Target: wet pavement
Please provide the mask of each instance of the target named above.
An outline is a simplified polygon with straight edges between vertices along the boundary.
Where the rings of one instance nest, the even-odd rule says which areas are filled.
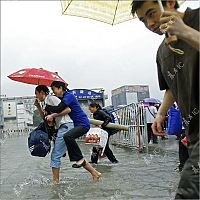
[[[178,164],[178,142],[174,137],[164,141],[159,140],[159,144],[154,144],[149,146],[149,153],[140,153],[115,146],[111,146],[119,162],[118,164],[112,164],[106,159],[100,161],[98,165],[94,165],[102,174],[102,180],[97,183],[93,183],[89,174],[83,169],[74,169],[70,166],[73,164],[69,162],[68,157],[62,158],[61,183],[59,186],[52,186],[51,181],[51,168],[49,167],[50,155],[44,158],[39,158],[31,156],[27,147],[27,136],[13,136],[12,138],[8,138],[1,143],[1,174],[0,188],[1,192],[0,199],[3,200],[49,200],[53,199],[58,200],[114,200],[169,200],[174,198],[175,193],[179,179],[179,173],[174,170]],[[91,146],[80,143],[81,148],[87,159],[89,159]]]

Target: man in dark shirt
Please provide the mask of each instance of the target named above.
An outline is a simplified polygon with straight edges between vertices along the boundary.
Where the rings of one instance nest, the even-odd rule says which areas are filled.
[[[182,172],[176,196],[175,199],[199,199],[199,118],[199,41],[200,37],[199,28],[199,9],[192,10],[188,8],[184,13],[181,13],[176,10],[178,7],[178,3],[174,0],[168,0],[162,1],[165,12],[161,13],[159,5],[157,1],[138,1],[134,0],[132,4],[132,14],[136,13],[138,17],[150,31],[160,35],[167,32],[171,36],[176,36],[178,40],[173,46],[173,47],[165,42],[170,40],[164,40],[159,47],[157,54],[158,77],[159,81],[160,89],[165,91],[163,102],[159,109],[155,120],[152,126],[153,133],[160,136],[162,132],[162,123],[164,120],[165,114],[172,104],[176,101],[181,111],[186,129],[186,134],[189,139],[190,144],[189,149],[189,158],[186,163]],[[174,49],[181,49],[185,54],[175,52]]]

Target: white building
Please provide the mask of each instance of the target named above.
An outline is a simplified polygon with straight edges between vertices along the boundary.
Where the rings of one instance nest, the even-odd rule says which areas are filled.
[[[33,112],[35,108],[34,103],[34,97],[11,97],[9,98],[3,98],[3,109],[4,123],[4,127],[5,129],[9,129],[11,128],[13,129],[20,128],[20,129],[28,127],[33,125]]]
[[[146,98],[149,98],[150,93],[149,90],[149,86],[147,85],[127,85],[120,87],[113,90],[112,91],[112,98],[111,96],[112,101],[112,105],[113,105],[115,109],[119,107],[120,106],[127,105],[133,103],[137,103],[141,101]]]

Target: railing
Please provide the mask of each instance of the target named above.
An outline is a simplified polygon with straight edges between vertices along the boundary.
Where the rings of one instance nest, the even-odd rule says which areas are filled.
[[[20,129],[21,128],[11,129],[12,128],[8,129],[1,129],[0,132],[0,139],[4,139],[7,138],[14,136],[25,135],[27,135],[35,128],[31,127],[30,128],[26,128]]]
[[[124,125],[128,125],[130,127],[128,131],[120,131],[112,136],[111,136],[110,140],[112,144],[130,148],[137,149],[141,151],[145,149],[148,151],[148,147],[147,130],[146,123],[145,110],[143,105],[134,103],[129,105],[128,105],[118,109],[113,112],[113,114],[115,117],[116,124],[117,123]],[[12,129],[0,130],[0,139],[16,135],[22,135],[30,133],[33,129],[34,128],[26,128],[24,129]],[[80,140],[84,140],[85,136],[80,138],[78,139]]]
[[[111,143],[115,145],[125,146],[131,148],[137,149],[140,151],[144,150],[144,147],[148,152],[148,150],[147,129],[146,124],[145,110],[143,105],[134,103],[118,109],[113,112],[113,116],[114,115],[116,119],[116,123],[117,123],[130,126],[129,131],[121,131],[117,133],[111,137]]]

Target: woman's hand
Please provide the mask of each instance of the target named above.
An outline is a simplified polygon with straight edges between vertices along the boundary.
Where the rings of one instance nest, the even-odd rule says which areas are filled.
[[[44,118],[48,121],[53,121],[54,117],[53,114],[49,114],[51,115],[48,115]]]
[[[175,35],[179,38],[182,38],[184,33],[187,32],[188,28],[187,28],[188,26],[184,23],[182,19],[178,13],[169,11],[166,11],[161,15],[160,22],[161,23],[160,28],[161,32],[165,33],[166,32],[170,34],[171,35]]]

